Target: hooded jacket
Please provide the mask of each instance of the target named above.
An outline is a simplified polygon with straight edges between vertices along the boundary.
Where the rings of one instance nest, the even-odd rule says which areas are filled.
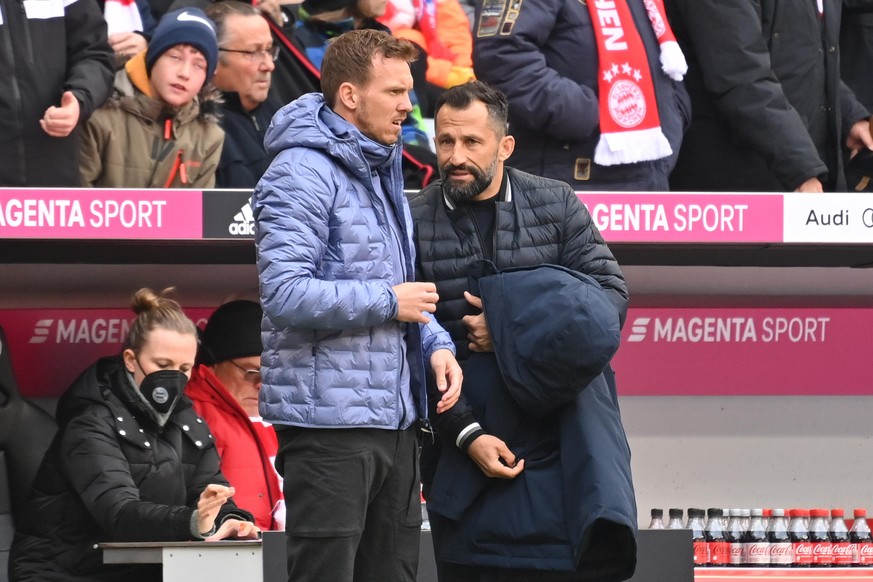
[[[106,105],[94,114],[84,130],[80,174],[84,186],[99,187],[154,188],[213,188],[225,133],[218,124],[216,110],[219,93],[207,83],[198,97],[175,111],[151,94],[148,76],[145,69],[145,52],[130,60],[116,76],[114,93]]]
[[[273,511],[282,496],[278,475],[273,467],[278,447],[276,435],[270,426],[261,432],[250,418],[209,367],[198,365],[194,370],[185,388],[185,394],[192,400],[195,411],[203,417],[212,433],[221,461],[221,471],[236,491],[233,500],[253,514],[257,526],[263,530],[278,529],[273,519]]]
[[[105,21],[96,3],[79,0],[68,2],[26,2],[22,0],[0,0],[0,77],[3,81],[0,104],[0,186],[72,187],[78,185],[80,128],[92,113],[103,104],[111,92],[114,56],[107,40]],[[80,123],[70,136],[59,138],[50,136],[43,131],[39,123],[49,106],[59,106],[63,91],[71,90],[80,104]]]
[[[415,281],[411,217],[403,192],[400,143],[386,147],[363,136],[357,128],[327,107],[321,94],[310,93],[283,107],[274,118],[264,140],[269,155],[276,156],[252,195],[263,320],[262,382],[260,412],[268,423],[322,428],[357,427],[396,429],[410,427],[416,418],[427,419],[424,361],[440,348],[455,350],[447,333],[432,319],[428,325],[405,324],[396,320],[398,305],[392,288],[398,281]],[[401,381],[407,372],[414,403],[402,398]],[[398,258],[391,248],[396,245],[401,251]]]
[[[20,582],[114,581],[128,582],[153,580],[160,577],[160,566],[146,565],[104,566],[101,551],[95,548],[96,543],[130,541],[191,541],[190,521],[200,495],[209,483],[228,484],[219,470],[219,460],[211,434],[186,397],[180,398],[163,430],[156,426],[136,396],[120,356],[101,359],[85,371],[62,396],[57,408],[58,432],[40,467],[22,522],[17,525],[10,557],[11,579]],[[231,516],[249,521],[252,517],[229,500],[221,509],[216,524]]]
[[[489,479],[465,453],[451,446],[443,449],[428,502],[428,511],[449,518],[436,558],[448,562],[512,570],[579,571],[579,580],[622,580],[632,576],[636,561],[636,507],[630,467],[630,452],[620,417],[614,379],[609,363],[620,342],[619,319],[601,285],[586,275],[550,264],[495,273],[492,265],[470,285],[481,295],[495,353],[475,353],[466,361],[463,391],[485,431],[502,439],[518,458],[525,460],[525,468],[514,480]]]
[[[277,100],[270,96],[252,111],[246,111],[240,102],[239,93],[233,92],[223,92],[224,102],[221,106],[221,125],[225,132],[225,138],[216,175],[216,188],[227,188],[253,189],[269,165],[270,160],[264,149],[264,136],[272,118],[281,105]]]

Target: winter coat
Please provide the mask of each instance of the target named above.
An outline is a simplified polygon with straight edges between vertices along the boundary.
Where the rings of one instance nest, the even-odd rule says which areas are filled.
[[[275,116],[264,141],[269,155],[276,156],[255,190],[252,201],[262,306],[264,310],[261,402],[260,409],[266,422],[307,427],[364,427],[389,429],[408,428],[417,417],[427,418],[423,360],[442,347],[452,349],[451,340],[433,318],[427,326],[409,325],[395,319],[398,307],[392,287],[399,273],[402,280],[415,280],[411,217],[402,189],[400,143],[390,148],[372,141],[325,105],[322,95],[313,92],[282,108]],[[410,411],[400,393],[401,359],[405,348],[415,409]],[[394,243],[402,248],[403,264],[397,264],[391,249]],[[389,156],[372,167],[367,159]],[[385,198],[378,195],[376,184],[381,184]],[[392,222],[399,224],[400,232],[392,230]]]
[[[636,509],[630,466],[630,453],[620,416],[613,374],[608,364],[620,341],[619,319],[601,285],[586,275],[550,264],[495,273],[487,269],[471,283],[481,298],[494,345],[494,353],[475,353],[466,362],[463,389],[485,431],[500,438],[525,463],[524,470],[513,480],[489,479],[463,451],[445,446],[428,500],[428,512],[446,517],[436,559],[447,562],[511,570],[579,571],[583,580],[623,580],[633,575],[636,559]]]
[[[160,579],[160,566],[146,565],[107,566],[102,563],[102,552],[94,546],[101,542],[191,540],[191,518],[201,493],[209,483],[228,484],[219,470],[219,460],[211,434],[186,397],[179,401],[163,430],[159,429],[136,396],[121,357],[103,358],[87,369],[61,397],[57,411],[59,430],[43,461],[33,487],[23,521],[17,525],[10,557],[11,580],[18,582],[116,581],[129,582]],[[250,515],[230,501],[221,508],[216,524],[231,516],[249,521]]]
[[[264,135],[273,116],[282,105],[271,96],[251,112],[245,110],[240,102],[238,93],[232,92],[223,93],[224,103],[220,106],[221,118],[220,126],[225,130],[225,138],[216,175],[216,188],[227,188],[253,189],[269,165],[270,159],[264,149]]]
[[[185,394],[192,400],[195,410],[206,422],[213,436],[221,462],[221,472],[235,489],[234,501],[253,514],[257,526],[263,530],[277,529],[277,525],[273,519],[273,512],[282,496],[278,475],[273,466],[278,448],[275,432],[271,426],[262,431],[255,423],[261,424],[259,420],[251,420],[235,399],[226,389],[210,368],[200,365],[195,368],[185,388]]]
[[[111,91],[115,57],[107,41],[105,20],[95,3],[81,0],[59,3],[16,0],[0,0],[0,78],[4,79],[0,99],[0,186],[16,186],[71,187],[79,185],[79,143],[81,127],[92,113],[105,102]],[[59,106],[63,92],[70,90],[80,103],[80,123],[70,136],[62,138],[49,136],[38,123],[50,106]]]
[[[576,190],[627,190],[631,191],[668,190],[667,178],[674,165],[690,115],[687,93],[681,83],[674,82],[660,70],[659,46],[642,0],[628,0],[634,23],[645,47],[663,133],[669,141],[674,155],[653,161],[601,167],[593,162],[594,149],[600,139],[598,93],[598,50],[588,6],[579,0],[525,0],[500,3],[503,9],[483,11],[483,4],[478,2],[473,30],[474,42],[473,62],[477,78],[502,90],[509,99],[509,126],[517,144],[511,160],[514,167],[534,174],[568,182]]]
[[[838,40],[840,25],[840,1],[823,0],[823,19],[819,17],[814,0],[671,0],[666,4],[678,40],[690,62],[686,81],[693,103],[693,120],[671,180],[672,189],[696,191],[792,191],[810,178],[819,177],[827,190],[845,191],[842,149],[851,124],[870,115],[839,79],[840,63]]]
[[[600,284],[611,301],[621,322],[627,311],[628,291],[621,269],[593,222],[586,208],[567,184],[508,168],[502,180],[507,181],[503,198],[495,203],[496,220],[492,244],[494,261],[499,269],[534,266],[546,263],[560,265],[591,276]],[[410,205],[416,226],[417,276],[419,280],[435,282],[440,299],[435,315],[454,340],[459,360],[463,363],[470,355],[466,329],[461,319],[467,315],[477,315],[479,311],[467,302],[462,293],[470,290],[468,277],[472,265],[486,256],[469,207],[453,205],[442,196],[441,183],[437,182],[412,197]],[[463,391],[458,402],[452,409],[434,418],[442,442],[454,443],[458,434],[474,421]],[[422,453],[422,475],[427,490],[440,450],[426,444]]]
[[[94,187],[155,188],[212,188],[215,184],[215,174],[220,158],[224,136],[216,114],[218,92],[207,87],[197,98],[177,111],[172,111],[162,102],[151,97],[144,52],[130,60],[116,76],[114,94],[108,103],[94,114],[84,130],[81,166],[82,185]]]
[[[839,37],[841,54],[849,57],[840,59],[841,77],[854,93],[859,102],[869,111],[873,111],[873,78],[870,74],[870,66],[873,61],[873,0],[842,0],[842,17]]]

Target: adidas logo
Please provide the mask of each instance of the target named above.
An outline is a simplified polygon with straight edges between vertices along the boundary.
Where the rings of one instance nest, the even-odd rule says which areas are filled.
[[[247,202],[233,218],[233,222],[229,225],[228,230],[231,235],[240,236],[254,236],[254,220],[252,208],[250,202]]]

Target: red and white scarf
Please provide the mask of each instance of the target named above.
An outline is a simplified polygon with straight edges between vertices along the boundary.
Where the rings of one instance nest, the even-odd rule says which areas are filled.
[[[587,0],[598,46],[599,64],[599,100],[601,137],[594,154],[594,161],[600,165],[628,164],[659,159],[672,155],[672,149],[661,129],[657,103],[648,60],[643,42],[635,26],[628,2],[633,0]],[[662,70],[674,80],[681,80],[687,70],[686,62],[666,19],[662,0],[643,0],[650,20],[660,45],[660,59]]]

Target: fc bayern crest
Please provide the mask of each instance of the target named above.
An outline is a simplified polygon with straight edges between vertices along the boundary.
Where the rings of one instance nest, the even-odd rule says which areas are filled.
[[[646,102],[642,91],[637,83],[628,79],[618,79],[611,85],[608,95],[608,107],[611,118],[619,125],[624,128],[634,128],[644,120],[646,113]]]

